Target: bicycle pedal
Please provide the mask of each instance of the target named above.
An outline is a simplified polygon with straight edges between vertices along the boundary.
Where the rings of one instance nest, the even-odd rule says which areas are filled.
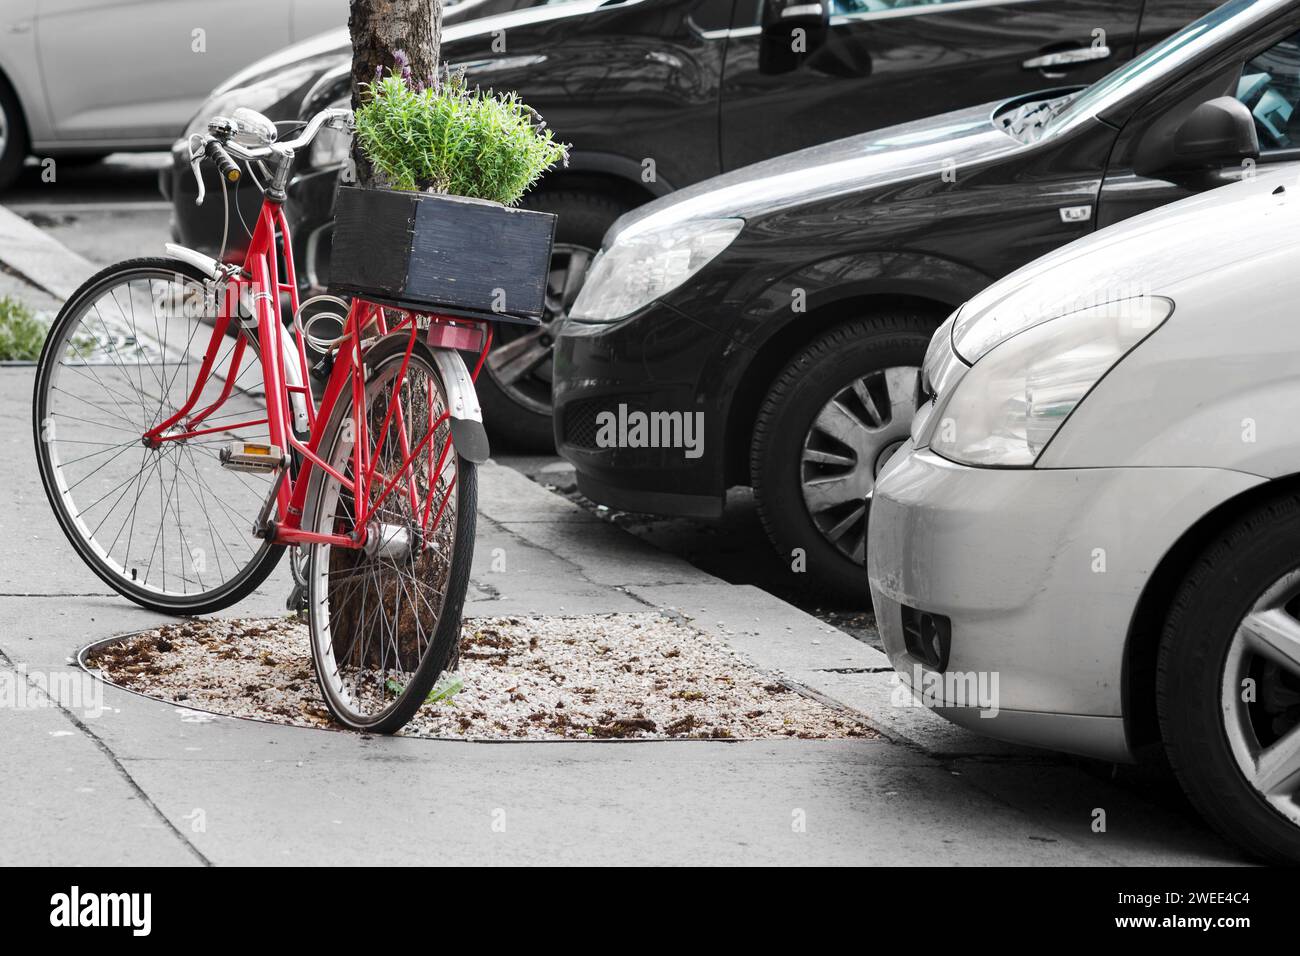
[[[219,454],[221,465],[230,470],[236,471],[266,473],[278,471],[284,467],[285,458],[278,446],[237,441],[232,441],[229,447],[222,448]]]

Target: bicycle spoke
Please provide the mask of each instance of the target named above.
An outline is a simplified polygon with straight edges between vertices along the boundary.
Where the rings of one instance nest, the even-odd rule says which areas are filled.
[[[90,458],[107,453],[116,449],[126,448],[138,446],[140,443],[136,441],[125,441],[96,451],[90,452],[82,456],[62,462],[65,467]]]
[[[338,718],[353,726],[385,726],[391,715],[418,707],[441,666],[455,650],[459,622],[446,620],[455,548],[462,545],[457,528],[460,521],[453,495],[459,458],[440,454],[451,438],[442,383],[424,358],[412,353],[404,377],[398,371],[407,353],[394,350],[365,388],[364,421],[350,430],[373,443],[361,456],[365,464],[356,492],[367,499],[366,547],[313,546],[314,571],[309,577],[313,651],[329,705]],[[316,529],[342,534],[356,527],[350,501],[336,478],[321,479]],[[331,465],[352,482],[357,458],[350,445],[337,444],[332,451]],[[428,511],[441,501],[446,503],[434,528]],[[438,664],[423,664],[436,651]]]
[[[141,448],[141,463],[134,476],[129,476],[123,483],[122,493],[109,510],[90,533],[90,538],[96,538],[101,527],[116,510],[117,506],[130,492],[132,483],[138,484],[140,477],[150,462],[145,449]],[[82,511],[83,515],[89,512],[98,502],[98,501]],[[116,537],[107,550],[110,554],[116,543]],[[118,534],[120,537],[121,526]]]
[[[124,428],[120,426],[100,422],[90,419],[84,419],[86,422],[113,429],[130,432],[143,432],[134,422],[116,415],[130,427]],[[107,411],[97,404],[81,396],[78,396],[61,388],[53,389],[95,409]]]
[[[85,559],[132,595],[165,597],[178,606],[230,588],[268,556],[270,545],[251,536],[251,524],[272,486],[260,477],[223,467],[216,449],[232,440],[265,444],[268,434],[257,343],[250,338],[234,362],[241,333],[213,342],[220,319],[202,282],[164,266],[128,266],[73,296],[55,324],[48,366],[37,380],[41,422],[49,422],[47,439],[39,450],[45,472],[56,480],[52,504],[68,517],[64,524]],[[217,428],[203,436],[152,443],[143,441],[148,431],[186,406],[193,416],[210,409],[209,418],[191,426],[181,417],[171,432]],[[217,359],[204,379],[197,375],[210,348]],[[221,427],[259,419],[263,423],[229,429]]]
[[[128,474],[127,478],[112,488],[98,499],[78,511],[79,516],[85,516],[104,500],[120,488],[128,484],[136,477]],[[142,464],[139,470],[142,471],[148,459],[146,450],[141,447],[142,455]]]

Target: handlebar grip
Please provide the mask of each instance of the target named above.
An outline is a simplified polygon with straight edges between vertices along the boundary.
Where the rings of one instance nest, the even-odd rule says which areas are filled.
[[[241,176],[240,168],[231,158],[219,142],[209,141],[205,149],[205,157],[215,165],[226,180],[232,183],[238,182]]]

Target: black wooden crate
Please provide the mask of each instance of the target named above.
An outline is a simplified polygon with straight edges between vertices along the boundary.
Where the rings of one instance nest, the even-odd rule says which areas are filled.
[[[421,310],[506,320],[536,321],[542,316],[556,216],[463,197],[344,186],[337,193],[330,273],[332,291]]]

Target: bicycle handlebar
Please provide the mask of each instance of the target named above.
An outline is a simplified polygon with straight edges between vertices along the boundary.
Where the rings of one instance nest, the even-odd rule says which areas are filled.
[[[352,121],[352,110],[345,108],[329,108],[318,113],[307,125],[303,132],[297,139],[284,142],[279,145],[292,151],[308,145],[325,125],[338,125],[340,121],[346,121],[345,126]]]
[[[309,121],[301,134],[296,139],[257,146],[249,146],[235,141],[227,130],[233,130],[233,123],[223,117],[214,117],[209,124],[209,130],[222,129],[221,133],[196,134],[191,140],[190,155],[191,167],[198,185],[197,205],[203,205],[206,192],[199,166],[204,157],[216,166],[226,181],[238,182],[240,175],[239,167],[232,158],[248,162],[261,161],[273,158],[278,160],[276,180],[282,182],[296,151],[310,144],[325,125],[338,126],[342,120],[350,123],[352,113],[350,109],[332,108],[319,112]]]
[[[241,176],[240,167],[235,163],[219,141],[214,139],[207,142],[204,152],[205,157],[216,166],[223,177],[230,182],[238,182]]]

